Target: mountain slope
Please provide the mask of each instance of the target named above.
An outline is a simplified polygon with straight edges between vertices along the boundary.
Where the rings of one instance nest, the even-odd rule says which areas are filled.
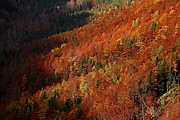
[[[0,72],[1,78],[1,89],[2,93],[1,98],[2,112],[1,117],[5,119],[13,118],[18,119],[62,119],[66,120],[71,119],[108,119],[112,120],[119,119],[160,119],[167,118],[177,119],[178,115],[179,109],[174,109],[173,114],[168,114],[169,109],[162,106],[168,106],[172,107],[179,104],[179,90],[180,68],[180,8],[180,2],[176,1],[159,0],[132,1],[130,4],[122,3],[122,8],[108,11],[108,5],[104,7],[104,14],[94,11],[95,17],[97,18],[93,24],[89,24],[79,28],[52,36],[29,44],[17,52],[8,62],[4,61]],[[162,96],[167,92],[166,97]]]

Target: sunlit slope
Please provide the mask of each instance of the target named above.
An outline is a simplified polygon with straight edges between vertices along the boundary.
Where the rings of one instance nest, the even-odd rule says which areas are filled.
[[[131,4],[123,4],[122,10],[119,9],[113,10],[98,18],[94,24],[90,24],[67,32],[52,36],[38,42],[32,43],[25,47],[16,55],[15,60],[9,61],[9,65],[3,67],[1,71],[1,81],[9,80],[10,82],[2,82],[2,84],[8,86],[5,92],[13,96],[5,95],[5,98],[9,98],[10,104],[4,110],[1,116],[6,119],[13,117],[17,119],[23,118],[28,119],[61,119],[65,120],[76,119],[108,119],[112,120],[119,119],[119,120],[126,119],[178,119],[178,115],[179,109],[175,108],[175,105],[179,105],[180,54],[180,2],[176,1],[160,0],[148,0],[144,1],[131,2]],[[168,113],[168,106],[173,108],[173,114]],[[20,95],[18,100],[12,102],[11,98],[15,98]],[[93,13],[97,15],[100,13]],[[11,77],[9,75],[11,70]]]

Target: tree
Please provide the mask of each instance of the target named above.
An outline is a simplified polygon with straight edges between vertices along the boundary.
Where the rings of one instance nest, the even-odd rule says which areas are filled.
[[[76,4],[74,0],[69,0],[71,1],[67,2],[67,8],[70,9],[74,9]]]

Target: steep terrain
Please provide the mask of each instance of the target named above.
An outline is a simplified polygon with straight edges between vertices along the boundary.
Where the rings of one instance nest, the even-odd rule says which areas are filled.
[[[107,4],[92,9],[93,16],[89,17],[89,23],[81,27],[65,32],[61,32],[47,38],[32,42],[20,48],[16,48],[14,53],[10,55],[11,53],[1,54],[0,85],[1,98],[0,101],[1,110],[0,119],[47,119],[70,120],[78,119],[87,120],[135,120],[166,119],[179,120],[180,108],[179,110],[180,98],[180,2],[177,0],[140,0],[134,1],[128,0],[122,2],[118,1]]]
[[[89,17],[91,13],[87,13],[87,9],[88,11],[90,6],[93,6],[93,2],[92,2],[85,0],[37,0],[25,0],[27,1],[21,0],[1,0],[0,3],[0,34],[1,38],[0,45],[0,51],[6,51],[15,47],[19,47],[36,40],[48,37],[49,36],[61,32],[59,31],[64,32],[84,25],[87,23],[85,18]],[[74,14],[76,13],[77,15]]]

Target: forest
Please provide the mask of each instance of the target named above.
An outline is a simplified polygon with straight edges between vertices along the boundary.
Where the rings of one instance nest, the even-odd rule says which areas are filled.
[[[1,38],[0,43],[0,119],[5,120],[179,120],[180,107],[180,1],[176,0],[76,0],[10,0],[2,0],[0,3],[0,34]]]

